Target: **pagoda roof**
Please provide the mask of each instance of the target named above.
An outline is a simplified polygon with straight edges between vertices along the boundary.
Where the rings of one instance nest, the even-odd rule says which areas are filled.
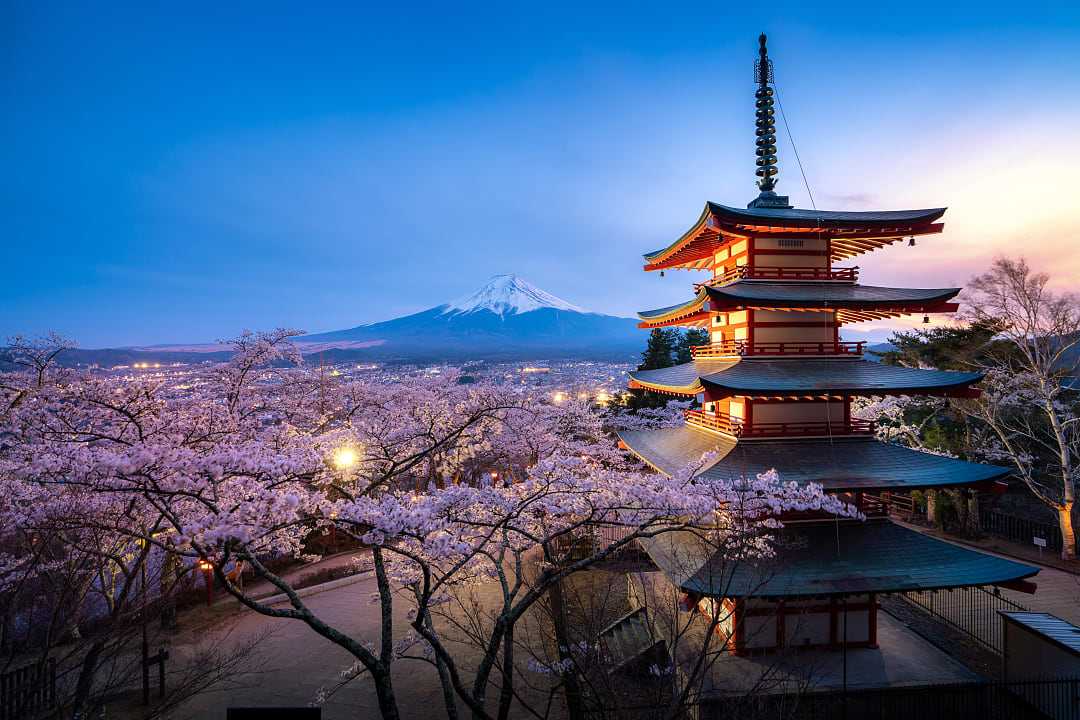
[[[655,564],[684,591],[699,596],[736,598],[741,597],[775,598],[883,593],[1008,584],[1037,575],[1039,568],[942,541],[886,520],[847,521],[815,523],[790,523],[780,530],[776,557],[757,561],[730,561],[693,531],[672,531],[638,541]]]
[[[634,384],[648,389],[692,396],[708,388],[723,395],[762,396],[810,395],[825,393],[840,393],[860,395],[917,394],[950,394],[961,391],[982,378],[983,373],[920,369],[889,365],[860,359],[748,359],[726,360],[696,359],[690,362],[666,368],[631,372],[630,377]]]
[[[671,267],[704,268],[715,251],[728,242],[746,237],[793,236],[831,238],[831,260],[840,260],[882,247],[907,236],[941,232],[943,225],[934,222],[944,214],[946,208],[891,211],[824,211],[789,208],[758,207],[742,209],[708,201],[699,219],[689,230],[668,246],[644,254],[647,271]]]
[[[752,222],[760,225],[762,221],[786,226],[816,228],[821,224],[839,227],[850,227],[916,225],[933,222],[944,214],[947,208],[940,208],[888,211],[842,211],[812,210],[793,208],[772,208],[768,207],[738,208],[707,201],[707,207],[717,219],[738,222]]]
[[[890,308],[913,309],[931,308],[954,297],[960,292],[960,288],[940,288],[936,289],[883,287],[827,282],[798,282],[790,283],[743,280],[722,286],[703,286],[711,301],[710,308],[714,310],[730,307],[820,308],[884,309]]]
[[[639,312],[638,316],[642,321],[638,326],[645,327],[659,327],[664,325],[681,324],[689,324],[699,322],[708,322],[708,310],[706,304],[709,300],[709,294],[703,285],[691,300],[667,307]]]
[[[904,492],[918,489],[950,487],[995,481],[1007,476],[1011,470],[999,466],[980,464],[928,453],[868,438],[811,439],[803,440],[743,440],[685,425],[672,428],[620,432],[619,437],[630,451],[662,473],[672,475],[699,461],[706,452],[716,452],[711,463],[696,471],[702,477],[733,481],[775,469],[783,482],[816,483],[829,492],[880,490],[896,490]]]
[[[839,310],[838,320],[843,323],[880,319],[918,312],[954,312],[957,306],[946,302],[960,293],[960,288],[923,289],[919,288],[893,288],[829,282],[775,282],[744,280],[718,286],[702,284],[692,299],[672,306],[638,312],[639,326],[649,328],[668,325],[703,324],[708,321],[707,313],[741,308],[813,310]]]

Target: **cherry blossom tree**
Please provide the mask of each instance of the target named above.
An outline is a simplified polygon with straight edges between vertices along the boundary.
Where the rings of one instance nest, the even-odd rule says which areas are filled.
[[[670,477],[650,472],[617,448],[604,422],[658,423],[671,419],[661,411],[615,420],[578,401],[559,406],[509,386],[458,383],[454,373],[393,383],[361,383],[303,366],[291,339],[295,330],[240,335],[233,359],[177,386],[161,380],[72,373],[29,372],[3,381],[6,412],[1,430],[0,471],[8,490],[0,503],[3,526],[31,535],[47,528],[81,542],[101,532],[159,562],[187,569],[197,562],[210,563],[219,581],[240,603],[265,616],[303,622],[317,635],[349,652],[356,662],[344,678],[370,678],[383,718],[400,717],[390,668],[402,660],[431,663],[442,685],[448,717],[457,718],[459,702],[476,718],[508,717],[517,695],[515,637],[520,621],[542,600],[558,595],[562,581],[612,557],[638,539],[679,530],[705,528],[734,561],[769,555],[773,517],[790,510],[851,514],[852,510],[815,487],[783,483],[770,472],[732,482],[695,477],[699,462]],[[368,547],[381,623],[372,637],[355,636],[321,618],[268,562],[272,557],[307,557],[308,538],[333,528]],[[476,667],[463,661],[443,633],[454,598],[481,584],[496,588]],[[287,597],[287,606],[266,604],[241,588],[225,571],[240,560]],[[0,569],[5,579],[34,564],[27,548],[9,544]],[[410,629],[396,631],[393,612],[406,607]]]
[[[972,321],[997,328],[996,340],[987,347],[983,364],[988,373],[981,401],[961,405],[988,428],[996,454],[1012,463],[1016,474],[1036,497],[1055,511],[1063,539],[1062,557],[1069,560],[1077,557],[1074,524],[1077,484],[1080,473],[1080,420],[1074,386],[1080,361],[1080,298],[1070,293],[1056,293],[1048,287],[1050,275],[1032,271],[1024,259],[998,258],[987,272],[971,280],[964,299],[965,316]]]

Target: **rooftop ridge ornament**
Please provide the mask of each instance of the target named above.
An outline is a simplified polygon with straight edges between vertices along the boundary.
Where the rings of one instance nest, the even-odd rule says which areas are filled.
[[[756,104],[756,166],[757,184],[761,192],[757,198],[747,205],[751,208],[761,207],[770,208],[791,208],[787,196],[779,196],[774,191],[777,181],[777,153],[774,103],[773,99],[774,91],[770,84],[774,80],[772,63],[767,54],[767,35],[763,32],[759,37],[759,57],[755,62],[754,75],[758,88],[755,94]]]

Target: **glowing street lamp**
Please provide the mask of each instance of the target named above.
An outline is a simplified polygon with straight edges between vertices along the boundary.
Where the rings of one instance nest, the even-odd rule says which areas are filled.
[[[346,471],[353,467],[358,462],[358,456],[355,450],[348,446],[344,446],[334,451],[332,461],[335,467],[339,470]]]
[[[206,589],[208,607],[212,604],[213,598],[213,564],[206,559],[200,559],[197,564],[199,569],[204,573],[204,578]]]

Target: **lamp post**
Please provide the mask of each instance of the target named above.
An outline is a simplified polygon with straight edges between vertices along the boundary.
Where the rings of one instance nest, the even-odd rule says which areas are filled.
[[[203,572],[206,589],[206,603],[208,607],[212,604],[213,598],[213,564],[207,560],[198,560],[198,568]]]

